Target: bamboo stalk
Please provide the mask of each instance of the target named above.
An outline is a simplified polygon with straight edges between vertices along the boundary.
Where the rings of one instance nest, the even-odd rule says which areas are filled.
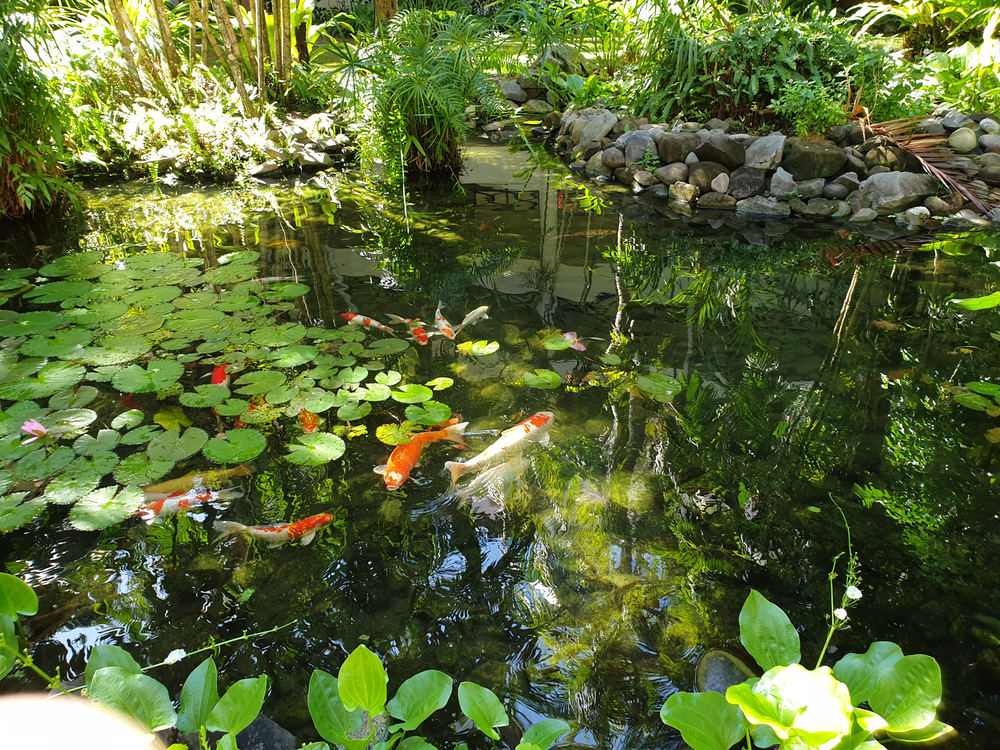
[[[189,10],[188,16],[189,26],[189,56],[188,54],[189,65],[193,66],[195,59],[195,52],[197,40],[197,34],[196,15],[191,11],[191,6],[195,4],[198,0],[188,0]]]
[[[283,27],[283,41],[285,46],[283,54],[284,64],[283,77],[283,81],[286,87],[289,83],[291,78],[292,57],[291,52],[291,40],[292,36],[290,0],[277,0],[283,7],[282,13]]]
[[[227,60],[236,88],[244,107],[244,114],[248,116],[254,116],[254,109],[244,84],[239,58],[239,48],[225,4],[223,0],[212,0],[220,32],[227,56]]]
[[[211,31],[210,25],[205,10],[198,4],[197,0],[192,0],[191,9],[197,8],[198,19],[201,24],[202,30],[202,57],[203,63],[207,58],[207,49],[204,41],[207,39],[219,60],[225,61],[226,57],[216,41]]]
[[[257,68],[257,63],[249,33],[243,19],[243,6],[237,2],[233,8],[247,54],[245,59],[249,67],[251,73],[255,72]]]
[[[131,38],[135,42],[140,62],[155,85],[159,88],[169,101],[173,103],[172,98],[167,90],[160,72],[145,48],[123,5],[121,0],[110,0],[111,5],[116,6],[120,12],[122,21],[126,30]]]
[[[180,72],[180,60],[173,41],[172,33],[163,0],[152,0],[153,7],[159,29],[164,52],[167,62],[169,71],[172,79],[176,79]]]
[[[132,53],[130,44],[121,15],[125,12],[120,4],[111,0],[109,4],[111,12],[131,82],[134,88],[134,92],[140,96],[145,96],[145,91]]]
[[[266,89],[266,63],[270,58],[270,48],[268,40],[266,11],[263,0],[253,0],[253,10],[257,48],[257,82],[260,101],[262,105],[267,101]]]
[[[275,42],[274,49],[274,67],[279,84],[283,83],[284,59],[284,46],[282,38],[284,24],[282,19],[284,4],[281,0],[272,0],[273,21]]]

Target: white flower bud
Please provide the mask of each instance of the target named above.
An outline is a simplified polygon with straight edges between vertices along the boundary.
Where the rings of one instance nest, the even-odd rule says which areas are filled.
[[[164,664],[172,664],[178,662],[187,656],[187,652],[183,649],[176,649],[171,651],[164,660]]]
[[[847,611],[843,608],[838,608],[834,610],[834,615],[838,620],[842,621],[846,620],[848,616]]]

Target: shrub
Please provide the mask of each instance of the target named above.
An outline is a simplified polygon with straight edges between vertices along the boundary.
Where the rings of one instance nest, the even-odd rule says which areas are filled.
[[[800,81],[789,81],[782,90],[780,97],[772,101],[771,105],[776,113],[790,119],[794,124],[796,133],[800,138],[813,134],[821,134],[829,127],[846,122],[844,106],[830,91],[819,82],[807,79]]]

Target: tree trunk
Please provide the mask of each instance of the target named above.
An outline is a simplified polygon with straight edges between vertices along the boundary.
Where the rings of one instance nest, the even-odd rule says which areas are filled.
[[[308,67],[310,63],[310,55],[308,46],[307,31],[307,24],[301,23],[295,29],[295,39],[297,52],[299,61],[303,66]]]
[[[244,58],[248,65],[250,72],[253,73],[257,70],[257,64],[250,35],[244,22],[242,12],[243,8],[242,4],[234,4],[233,8],[241,34],[246,52],[246,57]]]
[[[131,82],[134,89],[134,93],[140,96],[145,96],[145,93],[134,57],[132,53],[130,44],[121,15],[125,11],[119,4],[112,1],[109,3],[117,34]]]
[[[235,86],[243,104],[245,115],[249,117],[254,116],[254,109],[245,87],[239,61],[239,47],[233,31],[232,24],[225,6],[224,0],[213,0],[214,7],[220,32],[226,52],[226,57]]]
[[[149,55],[127,13],[121,0],[111,0],[110,4],[118,10],[125,29],[136,45],[139,59],[154,85],[158,87],[170,103],[173,104],[173,100],[165,86],[163,80],[157,67]]]
[[[263,0],[254,0],[253,4],[256,42],[257,46],[257,60],[258,64],[256,74],[259,97],[262,107],[267,100],[266,75],[266,66],[271,56],[268,38],[266,8]]]
[[[152,0],[154,10],[169,71],[172,79],[176,79],[180,71],[180,60],[175,47],[168,17],[164,4],[164,0]]]

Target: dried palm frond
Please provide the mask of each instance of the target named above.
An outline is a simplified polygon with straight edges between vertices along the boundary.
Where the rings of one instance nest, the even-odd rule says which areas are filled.
[[[917,250],[924,246],[928,241],[926,237],[918,238],[900,238],[892,240],[871,242],[845,246],[830,245],[821,248],[822,253],[831,266],[838,266],[847,261],[859,262],[865,256],[882,258],[891,255],[899,255]]]

